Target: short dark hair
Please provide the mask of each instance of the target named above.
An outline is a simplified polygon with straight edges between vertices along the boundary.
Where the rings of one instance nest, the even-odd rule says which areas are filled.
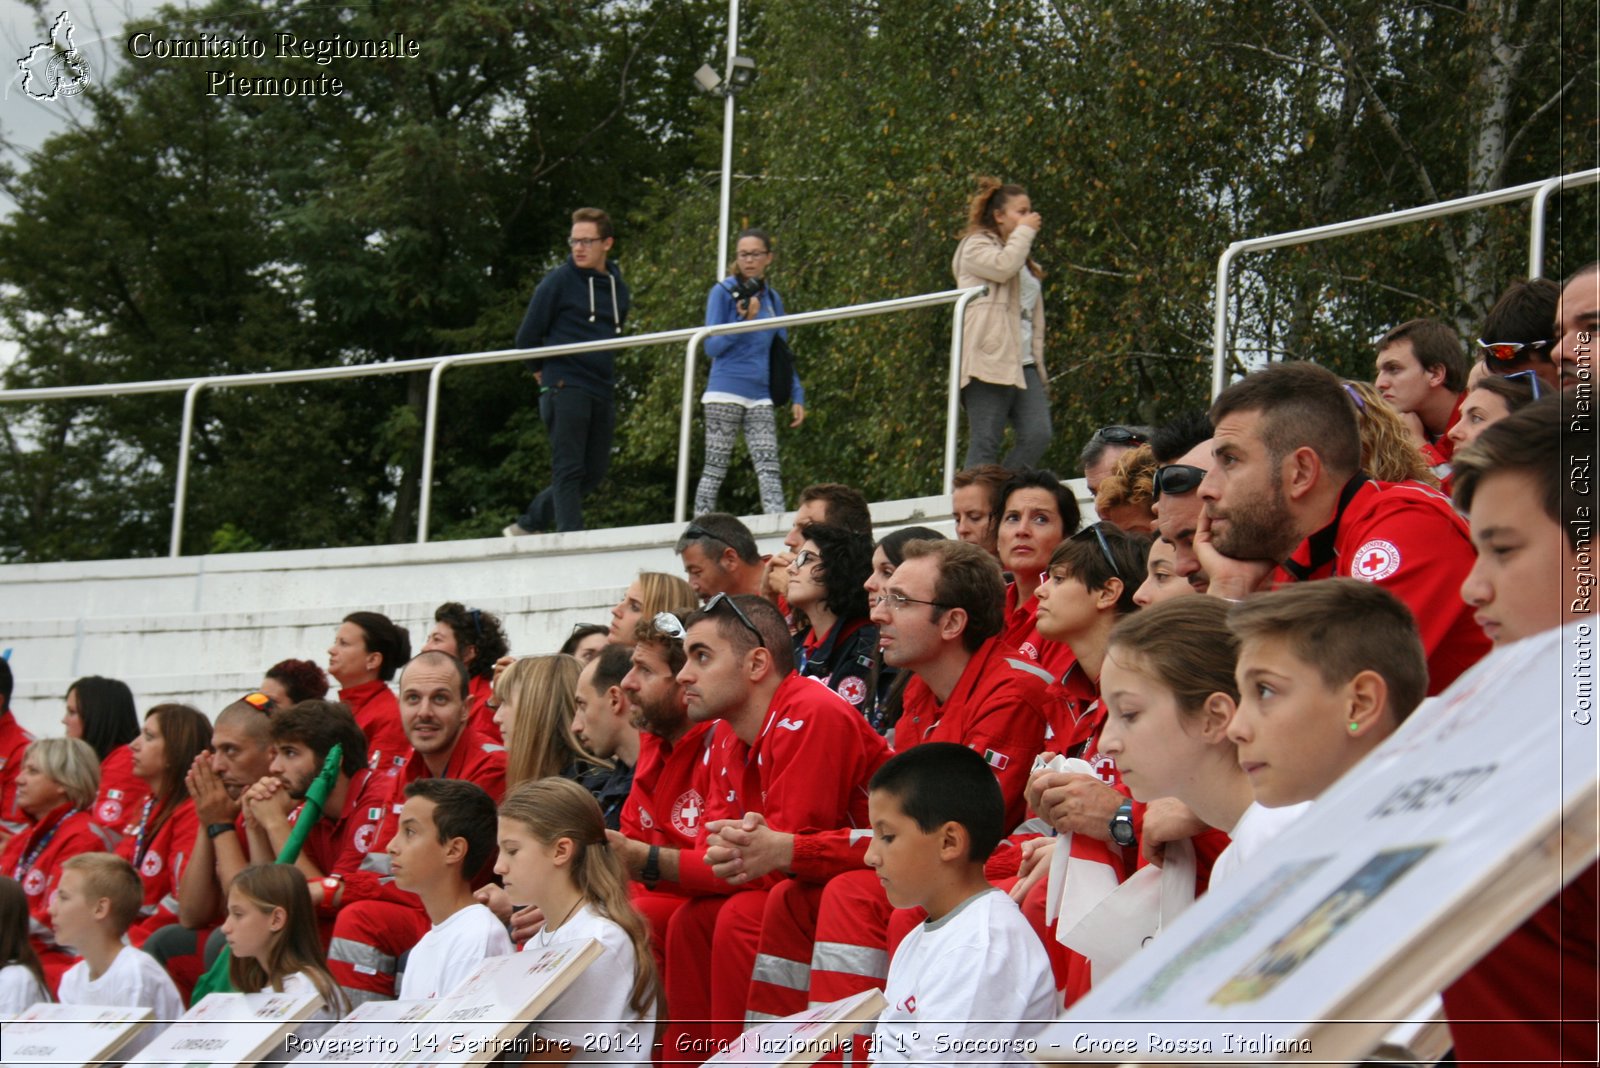
[[[98,676],[89,676],[77,679],[68,689],[68,695],[76,690],[83,739],[91,745],[102,762],[116,749],[132,741],[140,732],[141,722],[131,690],[122,680]]]
[[[853,487],[839,483],[818,483],[806,487],[799,493],[798,506],[817,500],[825,501],[827,505],[826,522],[830,525],[870,536],[872,532],[872,523],[869,506],[864,495]]]
[[[1063,539],[1053,552],[1049,565],[1051,570],[1061,566],[1089,591],[1104,590],[1112,578],[1121,580],[1122,587],[1115,613],[1120,617],[1138,609],[1133,598],[1144,579],[1151,538],[1147,533],[1125,531],[1110,522],[1101,522],[1086,527],[1071,537]],[[1115,562],[1115,572],[1095,533],[1096,529],[1104,537],[1106,546]]]
[[[1473,388],[1483,390],[1499,398],[1506,406],[1508,414],[1514,413],[1535,401],[1534,386],[1527,380],[1513,380],[1504,376],[1491,374],[1480,379]]]
[[[1480,339],[1489,342],[1535,342],[1551,340],[1562,287],[1548,278],[1515,280],[1501,294],[1484,319]]]
[[[765,251],[771,252],[772,242],[770,235],[766,230],[759,228],[744,228],[736,235],[735,242],[748,238],[753,238],[761,241]]]
[[[1047,469],[1025,468],[1014,471],[997,496],[994,516],[997,522],[1004,513],[1007,501],[1015,493],[1021,490],[1035,488],[1046,490],[1054,496],[1062,521],[1064,537],[1075,533],[1081,525],[1081,513],[1076,497],[1055,473]]]
[[[308,746],[320,767],[335,744],[342,745],[340,768],[346,776],[354,776],[367,765],[367,740],[347,704],[311,698],[274,713],[270,719],[270,732],[273,743],[293,741]]]
[[[590,207],[582,207],[573,211],[571,218],[573,223],[591,222],[597,226],[599,236],[603,239],[612,238],[614,234],[614,228],[609,214],[602,209]]]
[[[681,554],[692,544],[699,545],[703,554],[709,559],[719,558],[724,548],[731,548],[742,562],[753,565],[760,563],[761,557],[752,533],[738,518],[730,514],[711,512],[694,517],[676,543],[674,553]],[[706,548],[708,543],[716,547],[713,551]]]
[[[1473,443],[1455,453],[1452,459],[1452,492],[1457,509],[1469,513],[1475,495],[1485,479],[1500,474],[1514,474],[1531,482],[1547,516],[1561,526],[1573,552],[1579,551],[1578,532],[1590,526],[1581,513],[1586,495],[1570,492],[1563,494],[1561,395],[1555,394],[1530,404],[1486,428]]]
[[[925,833],[931,833],[951,821],[964,827],[969,839],[968,861],[982,864],[995,850],[1005,833],[1005,802],[999,783],[983,757],[965,746],[949,742],[924,742],[888,759],[871,778],[868,788],[894,797],[907,817]]]
[[[604,624],[581,623],[574,626],[573,631],[559,649],[560,654],[575,656],[580,645],[585,639],[594,635],[605,635],[609,633],[609,626]]]
[[[1213,436],[1213,425],[1205,410],[1191,409],[1183,412],[1167,423],[1154,429],[1149,442],[1152,452],[1158,465],[1168,465],[1176,462],[1183,456]]]
[[[632,647],[621,643],[609,643],[603,647],[595,658],[593,685],[598,692],[603,693],[613,687],[618,686],[631,669],[632,657]]]
[[[494,664],[510,650],[498,616],[491,613],[469,607],[457,602],[446,602],[436,609],[434,621],[449,626],[455,638],[461,658],[465,661],[465,652],[469,646],[475,649],[475,656],[466,666],[473,677],[492,678]]]
[[[352,623],[363,631],[365,647],[369,653],[377,653],[382,657],[378,674],[380,679],[387,682],[393,680],[398,669],[411,659],[411,648],[408,630],[380,613],[368,611],[358,611],[345,616],[343,622]]]
[[[990,513],[998,510],[999,504],[993,499],[1012,474],[1010,470],[996,463],[988,463],[962,469],[952,477],[952,491],[972,486],[977,486],[983,489],[989,497]]]
[[[903,547],[903,560],[931,557],[938,561],[939,573],[932,599],[939,604],[963,609],[969,617],[961,638],[968,652],[976,652],[984,642],[1000,633],[1004,624],[1005,581],[998,563],[993,556],[979,546],[955,540],[909,540]],[[947,609],[935,607],[935,619]]]
[[[312,661],[292,658],[279,661],[267,670],[264,677],[275,680],[282,685],[292,702],[324,698],[329,688],[328,677],[321,667]]]
[[[0,710],[6,709],[14,691],[14,677],[8,660],[0,656]]]
[[[1227,625],[1241,643],[1267,639],[1285,641],[1296,658],[1314,668],[1328,688],[1342,687],[1362,671],[1373,670],[1385,680],[1389,709],[1397,723],[1403,722],[1420,703],[1429,689],[1427,659],[1412,613],[1402,601],[1382,586],[1350,578],[1332,578],[1294,584],[1254,596],[1230,608]]]
[[[877,547],[882,549],[889,563],[897,568],[904,559],[903,550],[905,545],[913,540],[946,541],[945,535],[929,527],[913,526],[896,530],[885,536],[877,543]]]
[[[1339,377],[1321,366],[1301,360],[1276,364],[1250,374],[1226,388],[1215,400],[1209,413],[1213,426],[1232,413],[1254,411],[1261,415],[1260,434],[1274,465],[1300,447],[1312,448],[1332,475],[1348,478],[1359,472],[1361,464],[1361,445],[1356,410]]]
[[[1078,466],[1081,471],[1097,462],[1112,445],[1131,447],[1148,442],[1153,432],[1151,427],[1116,424],[1112,424],[1098,429],[1093,433],[1080,452],[1078,459]],[[1108,440],[1107,431],[1123,431],[1137,438],[1137,441],[1115,442]]]
[[[774,669],[781,679],[795,669],[793,645],[787,622],[771,602],[757,595],[738,595],[729,599],[761,634],[761,642],[771,655]],[[731,645],[736,655],[743,657],[758,646],[755,636],[731,610],[724,610],[719,602],[717,610],[698,609],[689,615],[685,622],[686,629],[708,619],[716,622],[718,636]]]
[[[468,844],[461,870],[463,881],[472,882],[495,851],[497,831],[497,810],[494,800],[483,788],[468,780],[426,777],[410,782],[403,791],[406,798],[419,797],[433,802],[436,806],[433,816],[440,844],[446,844],[454,838],[462,838]]]
[[[459,678],[459,696],[465,700],[470,696],[470,677],[467,667],[459,658],[437,649],[423,651],[407,662],[407,666],[420,663],[449,663],[456,671]],[[401,681],[403,685],[403,673]]]
[[[1399,324],[1381,336],[1374,347],[1379,354],[1392,345],[1402,340],[1410,340],[1413,353],[1424,372],[1442,366],[1445,371],[1444,387],[1450,391],[1459,393],[1464,386],[1468,366],[1459,334],[1451,326],[1438,320],[1418,318]]]
[[[869,535],[829,523],[807,523],[801,529],[802,538],[816,543],[821,557],[818,574],[825,589],[825,604],[829,610],[842,620],[867,618],[869,611],[864,583],[871,574],[872,543]]]

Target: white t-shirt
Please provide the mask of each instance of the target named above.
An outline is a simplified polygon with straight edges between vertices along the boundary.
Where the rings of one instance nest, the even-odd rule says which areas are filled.
[[[25,965],[10,963],[0,968],[0,1015],[13,1015],[22,1013],[36,1004],[51,1001],[48,993],[31,971]]]
[[[176,986],[162,965],[148,954],[131,947],[123,947],[99,979],[91,979],[87,960],[77,962],[63,974],[58,990],[60,1003],[112,1007],[148,1007],[154,1011],[154,1028],[160,1031],[159,1023],[174,1021],[184,1014],[185,1008]]]
[[[1252,801],[1229,834],[1230,843],[1217,857],[1213,864],[1208,885],[1213,889],[1228,880],[1259,850],[1304,814],[1313,803],[1308,801],[1278,808],[1268,808]]]
[[[993,888],[967,899],[939,921],[921,923],[904,938],[891,960],[885,992],[887,1005],[876,1023],[873,1060],[877,1064],[944,1064],[977,1060],[990,1063],[1025,1063],[1028,1043],[1062,1008],[1046,954],[1039,938],[1008,895]]]
[[[399,992],[400,999],[431,999],[451,994],[486,958],[512,952],[513,948],[505,927],[485,905],[475,903],[458,911],[429,930],[410,952]]]
[[[649,1064],[655,1019],[654,1006],[642,1017],[628,1005],[634,981],[636,954],[631,940],[622,927],[586,903],[558,928],[544,944],[537,935],[522,945],[526,952],[597,938],[602,944],[602,953],[539,1017],[534,1028],[542,1037],[565,1040],[573,1045],[572,1063]]]

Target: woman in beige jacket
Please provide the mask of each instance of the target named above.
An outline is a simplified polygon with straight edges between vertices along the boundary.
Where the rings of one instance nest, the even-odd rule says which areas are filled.
[[[1002,464],[1012,470],[1036,465],[1051,442],[1051,424],[1044,355],[1045,323],[1039,283],[1043,273],[1029,253],[1042,221],[1022,187],[983,177],[971,204],[968,228],[955,253],[952,266],[958,288],[987,285],[989,293],[970,302],[965,311],[960,383],[969,426],[969,445],[963,467],[996,462],[1006,424],[1014,426],[1015,442]]]

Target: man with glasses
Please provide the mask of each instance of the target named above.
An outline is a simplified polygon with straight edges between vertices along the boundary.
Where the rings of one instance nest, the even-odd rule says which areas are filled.
[[[539,411],[551,438],[552,483],[538,494],[518,518],[502,530],[506,536],[519,536],[545,530],[572,531],[583,529],[582,500],[602,482],[609,465],[614,426],[615,351],[609,350],[543,359],[534,375],[540,386]],[[616,264],[606,259],[614,241],[611,221],[604,210],[583,207],[573,213],[568,245],[572,252],[564,263],[544,277],[533,294],[514,342],[519,349],[614,339],[621,334],[630,303],[629,291]]]
[[[688,584],[703,603],[723,593],[733,596],[762,594],[767,559],[760,554],[752,534],[740,520],[729,514],[713,512],[695,516],[675,544],[675,552],[680,555]]]
[[[1385,401],[1400,414],[1433,466],[1448,463],[1454,445],[1446,435],[1457,419],[1468,370],[1459,335],[1450,326],[1436,320],[1412,319],[1386,332],[1376,343],[1376,377],[1373,384]]]
[[[1150,428],[1114,425],[1101,428],[1094,433],[1080,454],[1079,464],[1084,473],[1090,495],[1097,494],[1100,482],[1114,470],[1117,461],[1125,453],[1149,441],[1152,432]]]
[[[1195,552],[1210,577],[1209,594],[1236,601],[1277,584],[1341,576],[1382,584],[1405,603],[1417,621],[1428,658],[1431,694],[1437,694],[1488,651],[1488,641],[1456,594],[1475,559],[1465,523],[1441,494],[1417,482],[1377,482],[1360,472],[1361,448],[1354,409],[1338,377],[1315,364],[1279,363],[1234,383],[1218,397],[1211,410],[1215,430],[1212,467],[1198,488],[1205,509],[1195,537]]]

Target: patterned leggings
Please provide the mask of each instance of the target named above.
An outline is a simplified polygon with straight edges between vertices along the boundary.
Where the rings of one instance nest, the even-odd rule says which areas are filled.
[[[694,507],[697,515],[716,510],[716,497],[727,474],[735,445],[742,429],[757,475],[762,509],[764,514],[782,514],[785,510],[773,406],[761,405],[750,407],[729,403],[706,403],[704,417],[706,433],[705,466],[696,490]]]

